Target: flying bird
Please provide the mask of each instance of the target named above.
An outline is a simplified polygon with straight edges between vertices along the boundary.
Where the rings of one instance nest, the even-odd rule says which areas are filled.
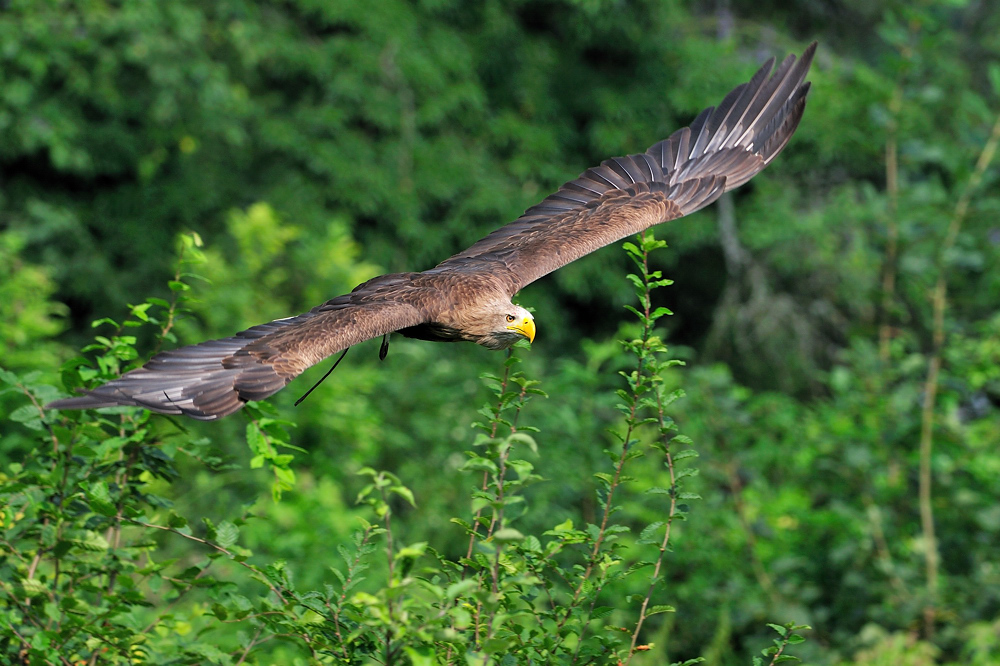
[[[510,300],[525,286],[584,255],[653,226],[695,212],[754,177],[785,147],[802,117],[810,84],[804,81],[817,45],[813,42],[798,60],[791,54],[771,74],[775,59],[768,60],[749,81],[734,88],[717,107],[706,108],[692,123],[641,153],[608,159],[564,185],[515,220],[427,271],[381,275],[303,314],[258,325],[229,337],[159,353],[143,366],[80,396],[50,402],[46,408],[75,409],[130,405],[165,414],[183,414],[199,420],[214,420],[236,412],[247,402],[266,399],[311,366],[362,341],[398,332],[407,337],[435,341],[469,341],[500,351],[523,339],[535,339],[534,316]]]

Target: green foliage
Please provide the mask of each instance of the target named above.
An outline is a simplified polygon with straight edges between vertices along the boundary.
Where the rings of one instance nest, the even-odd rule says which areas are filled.
[[[229,584],[206,574],[213,561],[224,556],[249,568],[266,585],[266,573],[245,563],[252,552],[235,544],[246,515],[216,524],[203,517],[204,538],[193,536],[188,519],[171,509],[171,499],[158,493],[158,485],[175,483],[181,476],[177,457],[189,457],[214,470],[220,467],[208,440],[189,437],[178,427],[158,428],[145,410],[117,409],[97,416],[81,414],[54,424],[40,407],[57,396],[53,386],[3,370],[0,381],[30,401],[9,416],[37,434],[36,447],[20,462],[9,463],[0,483],[5,552],[0,569],[4,614],[2,644],[9,660],[27,663],[134,663],[160,654],[185,659],[229,659],[210,644],[175,638],[187,635],[203,622],[205,599],[183,613],[170,612],[170,608],[194,590],[208,591],[215,616],[226,613],[223,600],[237,617],[244,617],[255,604],[244,597],[228,594]],[[117,330],[109,336],[98,335],[86,351],[98,351],[95,368],[80,357],[67,362],[61,370],[66,387],[88,386],[121,374],[136,357],[135,336],[125,332],[143,326],[156,327],[158,340],[173,340],[172,327],[189,302],[188,266],[202,262],[201,239],[194,234],[181,237],[177,272],[168,285],[174,296],[169,302],[155,297],[131,308],[131,316],[120,324],[108,319],[95,322],[94,327],[111,326]],[[153,530],[167,531],[212,548],[203,559],[180,564],[160,559]],[[270,460],[281,482],[288,460]],[[159,601],[166,604],[154,614],[145,612]],[[261,599],[263,613],[273,604]],[[261,433],[270,425],[261,419]]]
[[[451,518],[469,538],[465,556],[449,557],[428,541],[401,541],[392,517],[403,506],[418,508],[414,493],[393,473],[363,467],[356,504],[370,509],[350,547],[337,546],[343,564],[330,569],[337,581],[312,590],[295,583],[289,567],[282,560],[259,564],[240,536],[253,517],[249,509],[216,519],[184,515],[163,492],[181,480],[181,458],[193,459],[211,471],[221,469],[208,439],[193,439],[167,419],[166,430],[144,410],[121,407],[50,422],[40,405],[55,395],[51,386],[30,383],[5,370],[0,379],[31,401],[10,416],[38,434],[36,451],[25,461],[9,464],[2,485],[5,556],[0,574],[5,614],[1,636],[10,658],[30,663],[59,660],[122,663],[171,660],[231,663],[272,653],[268,642],[279,637],[291,642],[276,654],[297,654],[326,663],[362,663],[367,659],[432,663],[477,660],[498,664],[509,658],[552,663],[628,661],[654,645],[638,641],[645,622],[675,608],[654,602],[662,593],[662,571],[675,518],[683,518],[696,494],[681,489],[697,470],[677,463],[695,456],[665,411],[682,393],[666,391],[660,374],[675,363],[652,328],[668,311],[652,307],[651,291],[671,282],[649,268],[649,253],[666,245],[645,234],[638,245],[625,244],[639,274],[629,276],[638,298],[639,337],[623,344],[636,365],[617,392],[622,420],[615,447],[606,449],[610,471],[596,473],[600,522],[551,524],[539,535],[514,526],[532,509],[524,491],[544,479],[524,454],[544,462],[533,427],[518,423],[529,399],[546,395],[516,367],[520,359],[509,354],[502,376],[484,375],[494,399],[481,413],[477,435],[461,471],[472,479],[482,475],[481,486],[470,494],[472,519]],[[154,297],[135,307],[125,322],[98,321],[118,329],[85,350],[99,352],[93,369],[81,357],[63,365],[64,384],[83,387],[121,373],[135,358],[135,336],[124,331],[145,326],[157,327],[160,341],[169,338],[175,322],[191,302],[189,268],[205,261],[198,235],[184,235],[168,302]],[[247,442],[250,468],[271,467],[275,500],[296,486],[289,443],[284,423],[264,415],[269,406],[248,407]],[[622,513],[631,479],[625,472],[650,451],[664,463],[669,485],[644,490],[663,505],[664,520],[641,525],[636,538]],[[163,558],[157,533],[170,534],[204,549],[200,557]],[[233,568],[259,587],[257,595],[241,591]],[[381,568],[378,584],[363,589],[366,571]],[[642,580],[645,592],[625,593]]]
[[[794,654],[813,664],[994,664],[997,654],[1000,439],[1000,252],[996,158],[987,155],[1000,103],[1000,15],[993,3],[572,2],[221,2],[121,3],[10,0],[0,12],[0,409],[1,661],[75,662],[296,663],[386,659],[417,664],[465,656],[607,662],[747,664]],[[791,143],[766,172],[707,211],[667,226],[672,248],[633,270],[635,254],[607,249],[568,266],[523,292],[540,325],[532,350],[503,366],[483,349],[394,340],[387,360],[377,362],[377,342],[360,346],[299,409],[291,403],[326,370],[318,367],[268,404],[210,425],[114,409],[47,420],[39,406],[67,391],[115,376],[162,347],[193,343],[307,309],[380,272],[426,268],[515,216],[567,179],[610,155],[636,152],[686,122],[769,56],[797,50],[813,38],[821,41],[806,116]],[[780,648],[766,622],[790,619],[815,627],[803,645]],[[660,271],[679,283],[633,302],[630,292]],[[172,240],[194,227],[207,245],[187,235],[184,268],[173,267]],[[698,449],[696,477],[689,445],[659,413],[658,400]],[[685,369],[660,355],[666,339]],[[85,361],[69,350],[93,344]]]
[[[45,268],[25,262],[21,254],[26,242],[22,233],[10,231],[0,233],[0,356],[7,367],[14,370],[54,366],[58,357],[59,347],[50,340],[63,329],[57,317],[65,314],[65,307],[51,299],[55,288]]]
[[[784,625],[768,624],[779,634],[778,638],[773,639],[773,645],[761,651],[765,659],[769,657],[768,664],[775,664],[801,661],[801,659],[786,653],[786,649],[790,646],[801,644],[806,640],[796,631],[808,630],[812,628],[808,626],[791,623]],[[754,656],[754,666],[763,666],[765,662],[761,657]]]

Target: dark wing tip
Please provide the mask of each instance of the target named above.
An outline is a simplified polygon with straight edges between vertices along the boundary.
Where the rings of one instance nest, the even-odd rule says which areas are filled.
[[[214,404],[209,404],[200,399],[196,402],[190,400],[176,401],[167,394],[174,389],[142,388],[125,383],[119,379],[92,390],[86,391],[84,395],[56,400],[45,405],[44,409],[72,410],[97,409],[115,407],[140,407],[156,413],[168,415],[185,415],[197,420],[208,421],[215,420],[239,410],[247,401],[242,399],[229,386],[223,401],[218,401]]]
[[[417,297],[399,287],[408,280],[398,274],[375,278],[348,295],[340,296],[305,313],[252,327],[227,338],[211,340],[157,354],[144,365],[82,395],[53,401],[46,406],[52,409],[92,409],[115,406],[137,406],[160,414],[185,415],[198,420],[215,420],[236,412],[248,402],[262,400],[276,393],[307,368],[333,353],[365,340],[424,322],[424,315],[412,301]]]
[[[71,409],[75,410],[82,409],[93,409],[110,407],[123,406],[121,403],[115,400],[100,397],[88,391],[86,395],[79,396],[55,400],[44,405],[44,409]]]
[[[92,390],[82,391],[83,395],[56,400],[46,405],[46,409],[95,409],[117,406],[141,407],[160,414],[185,415],[198,420],[215,420],[236,412],[251,399],[262,399],[284,387],[290,378],[281,375],[260,356],[240,353],[242,349],[304,317],[300,317],[272,322],[248,329],[228,338],[214,340],[157,354],[143,366]],[[251,380],[250,396],[244,394],[241,386],[245,377]]]
[[[814,40],[803,52],[800,60],[804,62],[805,69],[809,69],[810,66],[818,47],[818,41]]]
[[[609,201],[657,189],[684,216],[714,202],[725,191],[740,186],[758,173],[783,149],[801,119],[809,86],[804,80],[819,44],[812,42],[798,58],[793,53],[779,62],[771,57],[750,79],[731,90],[717,106],[705,108],[688,127],[679,129],[641,154],[612,158],[582,173],[534,206],[528,208],[522,216],[438,265],[433,271],[458,270],[492,270],[500,261],[509,273],[515,265],[517,277],[511,284],[512,294],[538,277],[610,242],[614,234],[608,233],[609,218],[607,210],[588,227],[582,220]],[[549,261],[543,269],[533,264],[561,242],[581,251],[553,252],[560,258]],[[634,233],[629,215],[612,216],[622,236]],[[664,219],[644,218],[650,225],[678,217],[670,214]],[[663,188],[650,188],[651,184],[664,184]]]

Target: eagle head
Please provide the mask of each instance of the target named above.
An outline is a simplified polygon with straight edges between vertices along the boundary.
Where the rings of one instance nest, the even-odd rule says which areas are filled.
[[[508,303],[490,308],[488,313],[484,313],[479,322],[483,332],[475,338],[477,343],[490,349],[497,350],[507,349],[523,338],[533,342],[536,330],[533,317],[525,308]]]

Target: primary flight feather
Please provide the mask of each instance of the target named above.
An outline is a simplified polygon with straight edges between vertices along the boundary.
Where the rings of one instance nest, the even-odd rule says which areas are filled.
[[[534,340],[534,317],[510,300],[521,288],[564,265],[602,247],[658,224],[695,212],[756,175],[785,147],[803,115],[809,83],[804,81],[816,49],[815,42],[797,59],[791,54],[772,73],[772,58],[747,82],[733,89],[718,106],[705,109],[692,123],[642,153],[606,160],[563,186],[515,220],[428,271],[382,275],[303,314],[256,326],[228,337],[157,354],[147,364],[81,396],[54,401],[46,408],[73,409],[134,405],[165,414],[183,414],[199,420],[214,420],[235,412],[247,402],[271,396],[312,365],[359,342],[397,332],[409,337],[438,341],[472,341],[492,349],[506,349],[521,339]]]

